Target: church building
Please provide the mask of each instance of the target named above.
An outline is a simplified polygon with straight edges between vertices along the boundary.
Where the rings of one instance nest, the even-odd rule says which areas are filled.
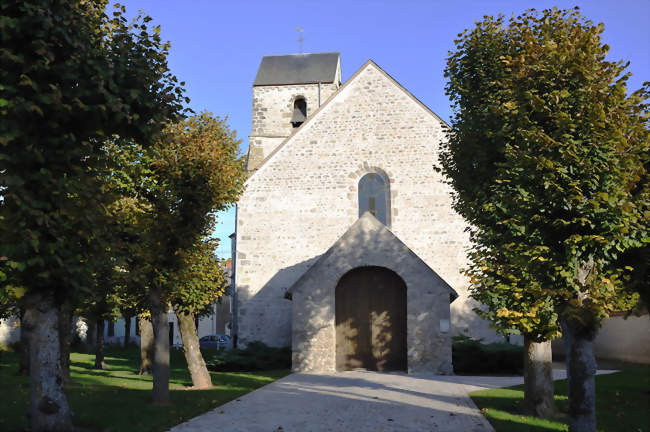
[[[460,273],[467,262],[468,237],[464,220],[453,211],[449,187],[434,169],[447,124],[370,59],[346,83],[341,82],[340,53],[264,56],[253,85],[252,127],[248,157],[246,188],[238,204],[234,249],[233,329],[240,345],[259,340],[271,346],[292,346],[294,372],[328,372],[356,369],[451,373],[451,336],[460,334],[497,341],[498,335],[472,311],[477,304],[467,297],[468,279]]]

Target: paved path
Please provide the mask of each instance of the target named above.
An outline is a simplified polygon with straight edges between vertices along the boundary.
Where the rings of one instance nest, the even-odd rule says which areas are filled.
[[[332,374],[292,374],[171,429],[171,432],[384,432],[392,431],[411,432],[441,431],[462,432],[494,431],[468,396],[469,392],[486,388],[516,385],[523,382],[522,377],[484,377],[421,375],[408,375],[400,373],[344,372]],[[555,370],[554,379],[564,378],[564,371]]]

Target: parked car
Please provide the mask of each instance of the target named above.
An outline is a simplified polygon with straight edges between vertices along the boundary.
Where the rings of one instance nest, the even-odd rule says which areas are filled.
[[[211,347],[210,348],[216,347],[218,349],[223,349],[231,347],[231,340],[230,336],[223,334],[213,334],[204,336],[199,339],[200,347],[205,348]]]

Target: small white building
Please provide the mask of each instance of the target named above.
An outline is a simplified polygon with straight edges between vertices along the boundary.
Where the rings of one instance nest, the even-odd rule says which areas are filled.
[[[230,329],[228,325],[223,325],[224,318],[223,309],[220,305],[215,304],[211,306],[213,311],[209,316],[200,317],[197,321],[197,331],[199,338],[211,334],[230,334]],[[107,322],[104,328],[104,336],[106,344],[114,344],[118,343],[123,344],[126,330],[126,324],[124,318],[120,318],[113,322]],[[182,346],[182,341],[176,316],[174,313],[169,313],[168,316],[170,328],[170,345]],[[131,317],[131,329],[130,340],[135,343],[139,343],[139,331],[136,317]]]

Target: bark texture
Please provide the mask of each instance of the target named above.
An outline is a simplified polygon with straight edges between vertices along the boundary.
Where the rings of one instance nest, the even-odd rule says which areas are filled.
[[[140,331],[140,342],[141,362],[140,375],[151,375],[153,366],[154,344],[153,330],[151,321],[142,316],[138,316],[138,324]]]
[[[194,315],[190,314],[176,313],[182,340],[184,353],[194,388],[201,389],[210,388],[212,385],[211,378],[201,352],[194,317]]]
[[[131,324],[131,316],[126,316],[124,318],[125,322],[125,326],[124,347],[127,348],[130,342]]]
[[[26,325],[25,312],[24,308],[21,308],[20,315],[21,324],[20,343],[21,354],[18,375],[22,375],[25,376],[29,375],[30,362],[29,351],[29,339],[30,329],[28,325]]]
[[[170,373],[169,368],[170,361],[169,344],[169,324],[166,304],[161,299],[161,293],[154,289],[150,290],[150,310],[152,321],[154,340],[153,373],[153,383],[152,400],[153,404],[166,405],[170,403],[169,392],[169,377]]]
[[[60,362],[64,384],[66,386],[70,385],[72,381],[70,374],[70,350],[72,335],[72,331],[73,311],[72,307],[69,303],[65,303],[60,306],[58,315],[59,323],[60,356]]]
[[[595,387],[595,377],[597,366],[593,350],[593,339],[595,335],[594,331],[584,327],[577,321],[562,319],[561,323],[566,353],[566,362],[568,386],[569,412],[569,432],[596,432]]]
[[[524,403],[523,410],[525,414],[545,418],[553,418],[557,413],[554,398],[554,388],[552,376],[552,353],[550,341],[537,343],[525,336],[524,339]]]
[[[86,342],[85,340],[86,350],[88,352],[92,352],[92,348],[94,347],[95,343],[96,326],[96,322],[94,320],[88,319],[87,321]]]
[[[94,369],[100,369],[104,370],[108,369],[107,365],[104,362],[104,338],[105,320],[97,320],[96,325],[96,344]]]
[[[57,308],[53,297],[37,294],[31,294],[26,299],[25,323],[30,332],[30,401],[28,411],[31,430],[35,432],[66,431],[72,430],[72,423],[71,414],[63,386],[63,378],[60,363],[59,319]]]

